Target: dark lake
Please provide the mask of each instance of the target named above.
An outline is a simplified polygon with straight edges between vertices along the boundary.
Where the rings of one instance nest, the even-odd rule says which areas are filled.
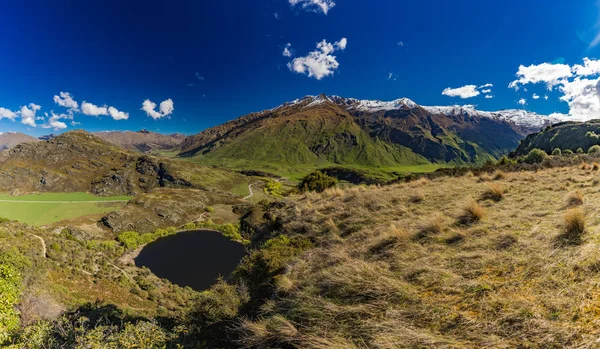
[[[181,286],[188,286],[196,290],[205,290],[215,283],[219,276],[225,277],[231,274],[245,255],[245,250],[243,245],[229,240],[217,232],[201,230],[182,232],[156,240],[146,246],[135,260],[136,266],[140,267],[145,266],[158,276]]]

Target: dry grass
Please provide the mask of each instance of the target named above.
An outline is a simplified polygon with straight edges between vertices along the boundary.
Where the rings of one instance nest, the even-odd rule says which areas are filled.
[[[501,180],[506,178],[506,173],[500,170],[496,170],[493,176],[494,181],[495,180]]]
[[[598,171],[600,168],[600,164],[598,162],[594,162],[592,165],[592,170],[594,171]]]
[[[600,215],[600,208],[592,204],[600,201],[600,189],[593,185],[596,173],[579,171],[577,166],[567,169],[542,169],[535,173],[510,173],[510,197],[494,203],[469,200],[465,203],[465,195],[480,192],[479,178],[470,176],[440,178],[416,188],[413,184],[403,183],[366,190],[348,189],[340,196],[315,195],[303,200],[292,200],[274,212],[281,222],[281,231],[290,236],[300,235],[314,240],[314,248],[293,260],[275,282],[277,289],[257,319],[245,321],[240,331],[242,346],[297,348],[595,348],[600,334],[600,293],[596,290],[600,280],[600,241],[596,234],[600,221],[592,218]],[[565,191],[556,190],[568,183],[586,196],[583,204],[564,213]],[[414,195],[427,198],[416,204],[407,204]],[[459,225],[447,225],[460,209]],[[340,234],[330,234],[331,220],[339,228]],[[413,238],[423,231],[427,240]],[[376,211],[364,204],[376,202]]]
[[[582,205],[584,197],[583,193],[579,190],[575,190],[575,191],[570,192],[566,195],[565,200],[566,206],[570,207]]]
[[[416,236],[419,239],[427,237],[432,235],[436,235],[442,233],[445,229],[447,225],[444,217],[440,214],[436,214],[423,224],[423,226],[419,230]]]
[[[494,183],[490,183],[492,184],[488,184],[487,188],[482,195],[482,199],[484,200],[489,199],[497,202],[503,199],[506,191],[502,185]]]
[[[458,218],[458,223],[464,225],[471,225],[476,223],[480,221],[484,216],[486,212],[484,207],[480,205],[477,201],[472,198],[468,198],[462,209],[462,214]]]
[[[574,208],[569,210],[563,215],[564,227],[564,232],[560,235],[560,239],[572,243],[580,243],[585,230],[586,223],[585,216],[584,212],[579,208]]]

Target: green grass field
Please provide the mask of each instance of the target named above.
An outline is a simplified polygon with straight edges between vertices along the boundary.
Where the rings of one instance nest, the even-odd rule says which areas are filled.
[[[99,214],[111,212],[123,206],[132,197],[126,196],[100,197],[85,193],[54,193],[32,194],[20,196],[14,196],[4,193],[0,193],[0,217],[2,217],[32,225],[45,225],[68,219],[94,214]]]

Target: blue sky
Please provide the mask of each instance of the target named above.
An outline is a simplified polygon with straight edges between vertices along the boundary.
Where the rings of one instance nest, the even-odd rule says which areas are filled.
[[[600,69],[594,58],[600,57],[600,45],[595,40],[600,29],[598,7],[595,0],[565,1],[553,0],[487,1],[281,0],[179,1],[61,1],[24,0],[2,3],[0,27],[0,116],[0,131],[19,131],[37,135],[78,128],[90,130],[135,130],[143,128],[161,132],[194,133],[251,112],[263,110],[306,95],[324,93],[364,99],[390,100],[407,97],[422,105],[474,104],[481,110],[522,108],[543,114],[560,113],[589,120],[600,110],[600,104],[595,88]],[[586,57],[590,57],[585,74],[569,73]],[[291,50],[288,58],[282,53],[287,46]],[[70,98],[77,102],[77,109],[70,103]]]

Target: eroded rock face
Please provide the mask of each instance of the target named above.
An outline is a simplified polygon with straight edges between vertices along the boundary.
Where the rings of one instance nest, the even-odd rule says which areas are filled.
[[[234,204],[242,202],[231,194],[220,192],[210,192],[202,190],[190,189],[156,188],[152,192],[140,195],[133,199],[121,210],[107,214],[101,221],[106,227],[117,233],[125,231],[136,231],[142,233],[151,232],[159,228],[182,225],[199,219],[204,212],[205,207],[218,204]]]

